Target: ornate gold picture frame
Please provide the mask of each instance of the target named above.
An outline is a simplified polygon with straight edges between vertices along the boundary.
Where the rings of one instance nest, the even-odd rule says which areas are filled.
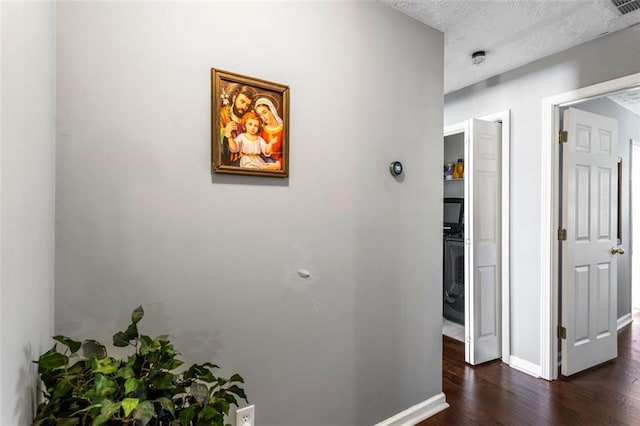
[[[288,178],[289,172],[289,86],[211,68],[212,108],[212,137],[211,141],[212,169],[214,173],[220,173]]]

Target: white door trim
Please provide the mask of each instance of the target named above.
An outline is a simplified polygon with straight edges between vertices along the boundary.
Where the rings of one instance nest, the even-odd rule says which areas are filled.
[[[541,150],[542,155],[541,170],[542,188],[540,225],[541,233],[541,261],[540,265],[541,275],[540,316],[540,361],[541,377],[547,380],[553,380],[557,378],[557,346],[556,329],[558,322],[557,310],[558,306],[558,267],[557,263],[558,255],[557,235],[558,221],[557,189],[558,185],[558,154],[559,106],[565,106],[608,93],[634,87],[640,85],[640,72],[631,75],[586,87],[570,91],[542,99],[542,137]]]
[[[444,127],[444,137],[449,136],[454,134],[465,133],[468,131],[468,125],[466,121],[458,123],[457,123],[450,125]]]
[[[0,243],[2,240],[2,223],[3,207],[2,203],[3,195],[2,168],[2,157],[3,145],[2,136],[0,133]],[[0,308],[2,305],[2,296],[4,284],[2,281],[3,271],[3,261],[2,244],[0,244]],[[0,365],[4,365],[3,356],[4,351],[3,346],[3,341],[4,339],[1,332],[3,330],[2,325],[2,315],[0,315]],[[0,43],[0,81],[4,81],[2,78],[2,59],[4,55],[2,51],[2,43]],[[3,129],[3,123],[2,102],[0,102],[0,129]],[[0,403],[0,419],[4,419],[2,405],[4,404]],[[0,402],[5,400],[2,394],[2,386],[0,386]],[[0,383],[4,383],[3,374],[0,370]],[[0,4],[0,22],[2,22],[2,10],[3,8]],[[2,85],[0,85],[0,99],[4,99],[2,96]]]
[[[502,172],[501,184],[502,202],[502,214],[501,241],[502,253],[501,257],[502,271],[501,301],[502,309],[501,315],[502,321],[502,361],[506,364],[510,364],[510,267],[510,156],[510,110],[506,110],[480,117],[476,119],[495,122],[498,121],[502,123],[502,158],[501,162]],[[444,136],[461,133],[468,134],[468,123],[465,121],[444,127]]]
[[[635,156],[634,151],[636,148],[640,149],[640,141],[632,139],[630,141],[630,170],[629,174],[630,194],[630,210],[629,214],[630,218],[630,234],[629,239],[630,243],[629,252],[631,268],[630,276],[632,301],[631,306],[631,314],[634,310],[634,301],[638,300],[640,289],[639,276],[634,275],[634,259],[637,259],[640,255],[640,251],[633,250],[635,246],[637,249],[639,240],[634,243],[633,237],[636,233],[640,233],[640,229],[634,229],[634,222],[638,223],[634,218],[634,214],[640,214],[640,212],[634,211],[633,206],[635,198],[640,196],[639,188],[640,182],[638,182],[634,185],[632,177],[636,170],[640,168],[640,161],[637,165],[634,161]]]

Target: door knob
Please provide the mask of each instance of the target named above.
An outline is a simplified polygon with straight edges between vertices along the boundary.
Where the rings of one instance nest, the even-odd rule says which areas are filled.
[[[613,255],[617,254],[621,254],[621,255],[625,253],[625,251],[623,248],[619,247],[612,247],[610,251]]]

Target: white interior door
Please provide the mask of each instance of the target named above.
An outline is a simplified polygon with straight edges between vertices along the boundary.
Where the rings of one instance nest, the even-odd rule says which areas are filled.
[[[465,326],[466,330],[465,361],[473,365],[496,359],[501,357],[501,231],[501,177],[500,173],[501,155],[501,124],[474,119],[469,122],[468,140],[465,149],[465,158],[469,159],[465,164],[465,276]]]
[[[562,287],[562,324],[566,329],[566,336],[561,343],[562,358],[561,371],[563,375],[570,375],[617,357],[617,234],[617,121],[612,119],[569,107],[564,113],[563,124],[568,136],[563,148],[563,182],[562,225],[568,235],[562,245]]]

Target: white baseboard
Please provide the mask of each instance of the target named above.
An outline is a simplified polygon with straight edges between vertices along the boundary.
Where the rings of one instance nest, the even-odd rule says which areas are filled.
[[[449,404],[446,403],[444,393],[440,393],[403,411],[392,417],[374,425],[377,426],[413,426],[422,421],[449,407]]]
[[[620,330],[627,325],[632,323],[632,313],[628,313],[622,317],[617,319],[617,330]]]
[[[522,359],[512,355],[510,357],[510,367],[511,367],[537,378],[541,376],[541,366]]]

